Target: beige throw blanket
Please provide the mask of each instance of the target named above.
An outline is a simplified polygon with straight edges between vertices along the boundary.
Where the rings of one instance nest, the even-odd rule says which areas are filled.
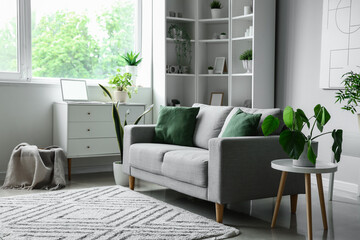
[[[41,189],[56,190],[65,187],[66,183],[64,171],[64,162],[66,157],[62,149],[54,146],[49,147],[45,149],[40,149],[36,146],[25,143],[20,143],[13,151],[9,163],[3,188]]]

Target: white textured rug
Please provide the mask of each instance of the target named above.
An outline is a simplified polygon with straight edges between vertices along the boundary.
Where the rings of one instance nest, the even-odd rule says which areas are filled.
[[[239,230],[224,225],[155,199],[119,186],[91,188],[86,189],[62,191],[0,198],[0,239],[14,239],[18,240],[25,239],[44,239],[48,240],[55,239],[132,239],[144,240],[177,239],[205,239],[209,238],[222,239],[240,234]]]

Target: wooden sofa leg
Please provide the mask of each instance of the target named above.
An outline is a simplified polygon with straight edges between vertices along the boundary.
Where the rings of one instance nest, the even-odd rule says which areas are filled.
[[[134,190],[135,181],[135,177],[131,176],[129,176],[129,188],[132,190]]]
[[[294,214],[296,213],[297,206],[298,194],[294,194],[296,195],[292,195],[290,196],[291,206],[291,213]]]
[[[216,220],[218,223],[222,223],[223,222],[223,218],[224,206],[223,204],[215,203],[216,215]]]

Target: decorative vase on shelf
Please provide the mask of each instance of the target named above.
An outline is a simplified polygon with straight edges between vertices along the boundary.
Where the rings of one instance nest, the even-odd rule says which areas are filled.
[[[208,70],[208,74],[214,74],[214,70]]]
[[[117,90],[115,91],[114,92],[114,96],[115,100],[120,102],[121,103],[125,103],[127,101],[128,93],[125,91],[121,91]]]
[[[116,185],[127,186],[128,186],[129,182],[128,175],[126,174],[122,171],[123,165],[120,161],[116,161],[114,162],[113,163],[113,169],[114,177]]]
[[[221,9],[219,8],[214,8],[212,9],[211,10],[211,14],[213,19],[221,18]]]
[[[304,147],[304,151],[303,152],[300,156],[299,159],[293,159],[293,166],[302,167],[315,167],[315,164],[311,163],[307,156],[307,142]],[[312,144],[312,148],[315,154],[316,155],[317,155],[318,149],[318,142],[313,142]]]

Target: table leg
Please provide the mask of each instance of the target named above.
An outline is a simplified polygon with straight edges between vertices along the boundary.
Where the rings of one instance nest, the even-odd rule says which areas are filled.
[[[324,197],[323,189],[322,178],[321,174],[316,174],[318,188],[318,192],[320,201],[320,205],[321,209],[323,223],[324,229],[327,230],[328,228],[326,212]]]
[[[68,180],[71,181],[71,165],[72,159],[70,158],[66,159],[68,160]]]
[[[310,174],[305,174],[305,181],[306,199],[307,219],[308,240],[312,240],[312,217],[311,200],[311,181]]]
[[[278,213],[281,201],[282,196],[284,189],[287,176],[287,172],[282,172],[281,178],[278,191],[276,203],[272,220],[271,227],[272,228],[274,228],[276,223]]]

